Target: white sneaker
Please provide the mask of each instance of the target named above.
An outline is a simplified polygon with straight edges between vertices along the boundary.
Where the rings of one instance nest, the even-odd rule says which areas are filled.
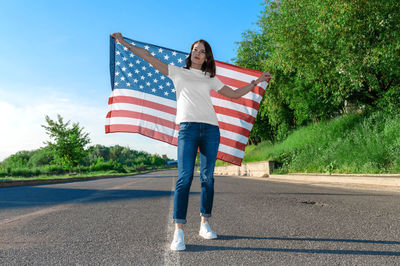
[[[174,237],[170,247],[171,250],[176,251],[181,251],[186,249],[186,247],[184,243],[184,237],[183,230],[181,229],[176,229],[174,233]]]
[[[208,223],[208,222],[203,223],[205,224],[201,224],[199,234],[202,237],[206,239],[216,239],[217,237],[217,236],[214,231],[213,231]]]

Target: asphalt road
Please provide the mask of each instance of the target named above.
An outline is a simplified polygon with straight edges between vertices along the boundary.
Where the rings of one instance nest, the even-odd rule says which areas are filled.
[[[198,237],[200,188],[198,178],[193,181],[189,206],[188,223],[185,228],[185,242],[188,250],[181,252],[170,252],[169,245],[173,235],[172,210],[172,198],[176,171],[164,171],[137,176],[58,184],[0,188],[0,265],[202,265],[353,265],[400,265],[400,193],[354,190],[229,177],[216,177],[216,190],[213,214],[211,225],[219,236],[217,240],[204,240]]]

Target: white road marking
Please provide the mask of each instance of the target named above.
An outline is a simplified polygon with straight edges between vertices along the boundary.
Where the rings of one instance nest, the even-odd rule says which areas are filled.
[[[174,230],[175,230],[174,225],[174,223],[172,223],[173,210],[174,204],[174,194],[175,182],[175,178],[172,178],[172,182],[171,195],[169,211],[166,223],[167,224],[166,233],[167,239],[167,243],[164,254],[164,265],[180,265],[180,257],[179,252],[170,250],[170,244],[173,238]]]

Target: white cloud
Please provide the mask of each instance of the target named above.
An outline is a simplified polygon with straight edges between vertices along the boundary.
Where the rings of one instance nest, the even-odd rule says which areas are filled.
[[[133,149],[144,151],[151,153],[164,154],[171,158],[176,158],[176,147],[168,144],[153,140],[138,134],[126,133],[119,133],[105,134],[104,124],[107,111],[107,99],[104,99],[104,103],[91,104],[88,99],[82,99],[72,96],[67,97],[51,94],[18,96],[17,101],[3,101],[6,99],[14,99],[15,95],[0,90],[0,119],[1,131],[0,144],[0,161],[17,152],[23,150],[31,150],[45,146],[44,142],[49,140],[42,125],[46,124],[45,117],[47,115],[52,119],[56,119],[59,113],[64,119],[64,121],[78,122],[89,134],[91,141],[91,145],[100,144],[108,146],[117,145],[127,146]]]
[[[20,150],[29,150],[41,147],[45,139],[43,134],[43,130],[40,125],[43,124],[43,120],[40,115],[36,114],[36,111],[28,106],[20,108],[14,105],[0,101],[0,123],[2,126],[0,142],[0,160]]]

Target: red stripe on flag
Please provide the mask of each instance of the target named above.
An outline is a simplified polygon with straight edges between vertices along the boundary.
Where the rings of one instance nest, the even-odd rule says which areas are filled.
[[[244,97],[237,99],[232,99],[224,96],[218,93],[213,90],[211,90],[210,94],[212,98],[213,97],[221,99],[235,103],[241,105],[248,107],[258,110],[259,106],[259,103],[250,99],[242,98]]]
[[[249,85],[249,83],[234,79],[224,76],[217,75],[218,78],[223,84],[237,88],[245,87],[243,86]],[[265,91],[266,90],[259,86],[257,86],[251,91],[261,96],[263,96]]]
[[[176,115],[176,108],[175,108],[161,104],[146,100],[133,97],[129,96],[112,96],[114,97],[109,97],[109,105],[115,103],[122,103],[133,104],[150,108],[168,113],[175,115]]]
[[[221,136],[220,139],[220,144],[222,144],[228,146],[244,151],[246,146],[246,144],[244,144],[235,140],[234,140],[227,138]]]
[[[256,118],[248,114],[244,113],[231,109],[219,106],[214,106],[214,109],[217,114],[220,114],[237,118],[247,122],[253,124]]]
[[[224,130],[230,131],[244,136],[247,137],[249,136],[250,132],[248,129],[238,126],[231,124],[225,122],[219,121],[219,127]]]
[[[234,65],[227,63],[215,60],[216,65],[217,67],[226,68],[235,71],[250,75],[254,76],[258,78],[263,72],[258,70],[250,69],[245,68]]]
[[[151,138],[165,142],[169,143],[176,146],[177,144],[177,139],[172,136],[163,133],[150,129],[138,126],[123,124],[113,124],[111,125],[106,125],[105,128],[105,132],[108,133],[126,132],[131,133],[138,133]]]
[[[158,117],[142,113],[132,111],[122,110],[113,110],[108,112],[107,117],[107,118],[116,117],[121,117],[134,118],[144,120],[163,126],[174,129],[179,130],[179,126],[175,124],[175,123],[165,119]]]
[[[218,150],[217,159],[234,164],[240,166],[241,164],[242,158],[237,157],[230,154],[225,153]]]

